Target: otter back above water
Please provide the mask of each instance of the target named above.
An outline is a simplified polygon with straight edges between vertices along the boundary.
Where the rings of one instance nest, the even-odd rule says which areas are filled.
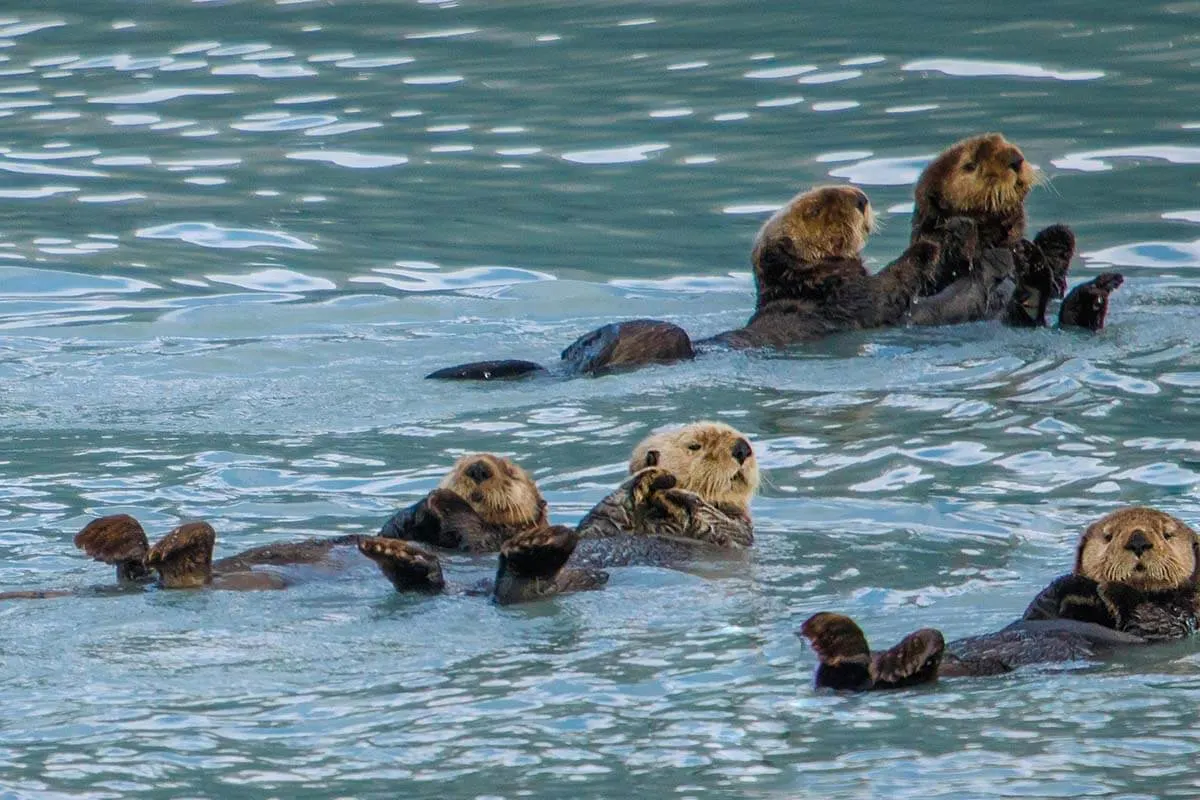
[[[1195,641],[1100,661],[1023,669],[1004,677],[852,699],[812,693],[813,655],[792,633],[803,618],[836,605],[884,645],[935,623],[949,641],[1002,627],[1066,567],[1081,526],[1120,503],[1153,503],[1196,523],[1197,288],[1193,9],[1186,4],[996,4],[598,3],[44,3],[9,4],[0,15],[0,109],[6,133],[0,160],[0,590],[80,588],[111,582],[113,569],[80,556],[70,537],[94,516],[129,512],[156,538],[192,517],[213,522],[218,559],[271,542],[368,532],[430,491],[461,454],[498,451],[527,467],[544,491],[554,523],[573,524],[622,480],[632,447],[655,428],[696,419],[725,419],[753,440],[765,480],[753,503],[756,541],[745,559],[703,561],[693,568],[615,567],[605,590],[501,609],[475,596],[399,597],[368,558],[281,592],[147,591],[0,603],[0,795],[19,797],[679,798],[1188,797],[1195,795]],[[700,340],[745,324],[756,303],[749,256],[756,232],[773,211],[807,186],[847,182],[868,193],[882,223],[863,253],[874,273],[908,245],[914,181],[929,158],[965,136],[999,130],[1051,179],[1028,194],[1029,231],[1066,222],[1078,236],[1072,282],[1122,271],[1106,330],[1096,336],[982,324],[844,334],[777,354],[728,352],[596,379],[443,384],[422,378],[447,364],[517,358],[551,368],[576,338],[617,320],[662,319]],[[447,584],[465,588],[495,576],[495,554],[445,558]]]

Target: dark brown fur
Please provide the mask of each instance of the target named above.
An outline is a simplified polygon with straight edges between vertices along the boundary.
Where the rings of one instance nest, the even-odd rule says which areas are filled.
[[[801,635],[809,640],[820,661],[815,680],[816,687],[845,691],[864,691],[902,688],[936,681],[945,645],[942,634],[934,629],[921,629],[909,635],[888,651],[871,653],[865,636],[859,626],[846,616],[823,611],[809,618],[802,626]]]
[[[143,528],[135,518],[124,513],[99,518],[88,523],[74,538],[74,545],[95,560],[116,565],[118,583],[134,582],[147,579],[151,573],[143,563],[149,548],[149,543]]]

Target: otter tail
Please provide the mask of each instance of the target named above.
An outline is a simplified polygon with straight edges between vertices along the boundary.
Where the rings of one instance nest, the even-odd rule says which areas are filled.
[[[566,374],[597,376],[634,369],[651,364],[662,364],[694,359],[695,352],[689,336],[682,328],[671,323],[646,319],[639,319],[605,325],[580,337],[561,353],[561,363]],[[452,380],[510,380],[545,374],[550,371],[537,363],[523,360],[492,360],[469,363],[441,369],[427,375],[427,379]]]
[[[358,542],[359,550],[378,565],[381,571],[399,592],[421,592],[431,594],[442,593],[445,583],[441,566],[436,554],[419,545],[397,539],[378,537],[361,537]]]
[[[215,531],[207,522],[197,521],[180,525],[157,542],[147,553],[145,563],[159,572],[161,587],[166,588],[193,588],[208,585],[212,578],[212,554],[215,542]]]
[[[74,538],[74,545],[96,560],[116,566],[118,583],[127,583],[147,579],[150,573],[143,563],[150,546],[144,530],[136,519],[126,514],[118,514],[99,518],[88,523]]]
[[[810,642],[820,661],[815,680],[816,687],[843,691],[863,691],[899,688],[931,682],[936,679],[945,645],[941,632],[931,629],[922,629],[908,635],[898,644],[889,650],[872,655],[867,640],[860,627],[847,616],[822,611],[806,620],[799,633]]]

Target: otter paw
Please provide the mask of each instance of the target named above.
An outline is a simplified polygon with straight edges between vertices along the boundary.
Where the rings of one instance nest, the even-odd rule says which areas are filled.
[[[137,520],[130,515],[118,514],[99,518],[88,523],[74,538],[75,546],[97,561],[114,564],[130,561],[142,562],[149,548],[149,543],[143,528]]]
[[[379,535],[386,538],[416,541],[448,549],[463,549],[465,545],[463,530],[458,526],[448,523],[448,518],[475,518],[477,514],[467,501],[451,490],[438,488],[431,491],[427,496],[411,506],[398,511],[384,523]]]
[[[178,526],[157,542],[147,553],[144,563],[158,571],[160,584],[165,588],[193,588],[206,585],[211,582],[211,567],[212,553],[215,542],[215,530],[205,521],[194,521]]]
[[[670,472],[659,467],[647,467],[637,472],[630,481],[629,490],[630,505],[635,509],[650,503],[655,494],[674,488],[677,483],[677,478]]]
[[[564,526],[551,526],[517,534],[506,541],[501,547],[501,573],[508,571],[524,579],[546,579],[554,577],[566,563],[574,551],[579,539],[578,532]]]
[[[439,560],[435,554],[421,546],[402,540],[379,537],[362,537],[357,544],[361,553],[376,562],[382,572],[399,592],[413,591],[431,593],[439,593],[444,589],[445,583]]]
[[[1039,247],[1029,240],[1023,239],[1012,246],[1012,256],[1018,284],[1006,310],[1006,324],[1016,327],[1043,327],[1045,323],[1045,313],[1050,298],[1055,292],[1055,277]]]
[[[947,256],[967,262],[973,262],[978,254],[979,246],[978,227],[975,221],[968,217],[959,216],[948,219],[944,224],[941,245]]]
[[[1043,254],[1047,267],[1053,272],[1053,297],[1061,298],[1065,295],[1067,287],[1067,276],[1070,264],[1075,252],[1076,243],[1074,234],[1067,225],[1057,224],[1043,229],[1034,237],[1034,243]]]
[[[1123,276],[1118,273],[1103,273],[1091,281],[1077,286],[1065,297],[1059,313],[1059,327],[1077,327],[1096,332],[1102,329],[1105,325],[1109,301],[1109,295],[1123,284]]]

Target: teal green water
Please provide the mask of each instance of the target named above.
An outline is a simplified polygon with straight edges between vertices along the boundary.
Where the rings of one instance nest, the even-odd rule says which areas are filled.
[[[618,481],[629,449],[650,430],[671,422],[717,417],[744,429],[758,448],[766,484],[754,507],[760,541],[749,563],[690,572],[619,568],[608,590],[505,610],[468,597],[402,598],[366,566],[275,594],[161,593],[0,604],[0,797],[795,798],[1196,797],[1200,655],[1192,642],[1106,663],[864,697],[819,696],[809,688],[814,658],[793,634],[809,613],[834,607],[854,614],[881,645],[925,624],[959,636],[1003,625],[1069,560],[1084,523],[1122,502],[1149,502],[1200,523],[1199,336],[1200,111],[1195,107],[1200,7],[1193,3],[972,3],[451,2],[56,2],[0,16],[0,589],[97,585],[110,575],[75,552],[70,537],[91,515],[134,512],[156,536],[186,517],[213,521],[220,555],[279,538],[375,529],[391,508],[420,497],[459,454],[484,448],[514,456],[539,478],[558,522],[573,522]],[[490,387],[431,385],[418,377],[439,366],[482,357],[550,358],[596,323],[639,316],[669,318],[704,336],[740,323],[752,307],[748,246],[768,212],[810,184],[849,179],[870,193],[886,225],[866,250],[881,265],[906,243],[911,186],[924,160],[959,137],[1001,129],[1052,179],[1028,201],[1034,226],[1065,220],[1080,237],[1076,280],[1116,265],[1128,277],[1101,336],[1005,330],[990,324],[840,337],[780,358],[710,353],[696,363],[595,380]],[[452,577],[465,582],[492,570],[488,559],[452,559]]]

